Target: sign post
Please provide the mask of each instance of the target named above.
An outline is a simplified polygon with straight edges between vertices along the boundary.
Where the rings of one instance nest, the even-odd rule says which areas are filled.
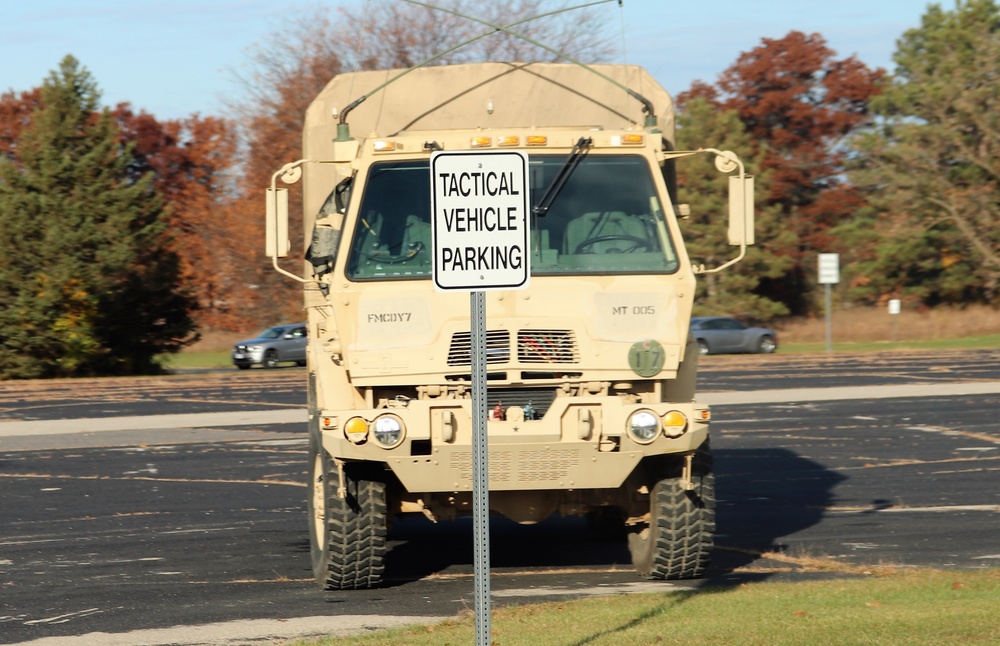
[[[825,285],[825,307],[826,329],[826,352],[832,352],[832,317],[831,294],[831,285],[839,283],[839,254],[833,253],[821,253],[818,257],[818,283]]]
[[[892,325],[892,331],[891,338],[892,342],[896,342],[898,335],[898,320],[901,309],[901,301],[898,299],[890,299],[888,302],[888,311],[891,317]]]
[[[528,286],[530,274],[528,157],[523,151],[438,151],[431,155],[432,270],[435,289],[439,291],[466,291],[470,293],[470,320],[473,444],[474,601],[477,646],[490,645],[489,519],[485,290],[523,289]]]

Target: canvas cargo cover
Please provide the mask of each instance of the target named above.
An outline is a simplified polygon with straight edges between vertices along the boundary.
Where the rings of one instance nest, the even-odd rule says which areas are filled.
[[[308,155],[326,152],[326,145],[336,134],[337,115],[359,97],[371,93],[366,100],[349,112],[347,119],[352,137],[391,136],[404,131],[428,131],[461,129],[519,127],[599,127],[605,129],[625,129],[642,126],[645,120],[642,103],[617,85],[578,65],[554,63],[475,63],[459,65],[426,67],[412,70],[378,92],[372,91],[406,70],[371,71],[342,74],[334,78],[315,99],[306,115],[305,140]],[[674,111],[671,97],[642,67],[604,64],[588,66],[648,99],[654,107],[659,129],[669,141],[674,142]]]

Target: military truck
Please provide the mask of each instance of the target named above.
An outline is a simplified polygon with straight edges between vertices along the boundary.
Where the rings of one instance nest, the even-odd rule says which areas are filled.
[[[267,251],[276,269],[302,282],[308,326],[308,403],[310,466],[309,524],[315,577],[327,589],[366,588],[383,580],[387,533],[394,519],[415,513],[438,523],[472,513],[473,427],[469,293],[437,290],[432,284],[431,156],[435,151],[520,150],[528,155],[531,282],[525,290],[485,292],[489,504],[491,511],[520,523],[535,523],[556,515],[577,515],[621,529],[639,575],[656,580],[702,577],[713,545],[715,499],[709,436],[710,410],[694,398],[698,349],[688,336],[697,272],[721,269],[692,266],[678,221],[690,210],[677,202],[675,163],[689,154],[714,154],[718,170],[729,174],[729,234],[735,263],[753,241],[752,180],[735,154],[719,150],[675,151],[672,97],[644,70],[636,66],[484,63],[341,74],[333,79],[308,108],[303,135],[303,158],[276,171],[267,198]],[[277,259],[288,254],[289,189],[277,182],[300,183],[307,254],[300,274],[280,266]]]

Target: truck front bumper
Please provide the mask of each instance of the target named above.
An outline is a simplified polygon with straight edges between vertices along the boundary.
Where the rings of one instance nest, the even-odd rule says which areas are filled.
[[[694,403],[626,403],[616,397],[557,397],[542,420],[487,420],[489,490],[562,490],[619,487],[645,457],[692,452],[707,439],[710,416],[707,406]],[[348,411],[322,411],[314,422],[321,432],[324,449],[337,459],[386,463],[409,492],[461,492],[473,489],[473,427],[471,400],[444,399],[440,400],[412,400],[398,407]],[[387,449],[375,439],[373,429],[362,437],[357,429],[374,428],[384,416],[399,422],[404,432],[393,447]],[[662,422],[654,437],[637,440],[629,430],[630,415],[647,410]],[[687,424],[680,429],[672,412],[683,415]],[[669,417],[675,424],[669,427],[661,421]]]

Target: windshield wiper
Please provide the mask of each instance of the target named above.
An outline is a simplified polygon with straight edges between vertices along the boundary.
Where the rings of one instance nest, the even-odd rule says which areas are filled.
[[[565,162],[544,193],[538,203],[532,210],[533,215],[540,217],[545,215],[569,178],[588,151],[593,142],[592,138],[581,137],[574,146]]]

